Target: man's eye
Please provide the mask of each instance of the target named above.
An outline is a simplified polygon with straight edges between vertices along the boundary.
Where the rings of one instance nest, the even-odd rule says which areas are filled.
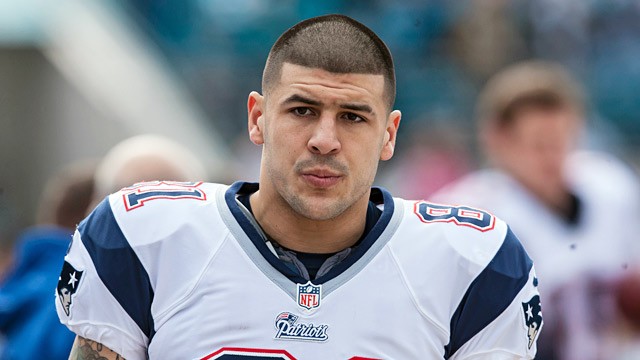
[[[312,110],[306,107],[299,107],[292,109],[292,113],[293,111],[294,115],[301,116],[308,116],[313,114]]]
[[[361,122],[366,120],[360,116],[353,113],[345,113],[344,116],[346,119],[347,120],[353,122]]]

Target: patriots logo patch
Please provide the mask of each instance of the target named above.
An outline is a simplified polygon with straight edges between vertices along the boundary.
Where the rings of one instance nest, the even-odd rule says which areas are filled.
[[[57,296],[67,316],[70,314],[70,307],[72,303],[72,297],[76,292],[83,274],[83,272],[76,269],[66,261],[65,261],[60,275],[57,287]]]
[[[525,323],[528,329],[528,348],[531,349],[536,339],[541,327],[543,323],[541,308],[540,299],[539,295],[535,295],[531,300],[525,303],[522,303],[522,306],[524,315]]]
[[[274,339],[310,341],[323,342],[328,340],[328,325],[323,324],[319,325],[315,325],[311,323],[298,322],[299,316],[296,315],[289,312],[282,312],[276,317],[275,324],[277,331]]]

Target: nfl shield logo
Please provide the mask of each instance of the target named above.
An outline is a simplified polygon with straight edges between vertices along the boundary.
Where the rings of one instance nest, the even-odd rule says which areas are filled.
[[[308,310],[311,310],[319,307],[320,303],[321,295],[321,285],[313,285],[310,281],[305,284],[297,284],[297,297],[298,305]]]

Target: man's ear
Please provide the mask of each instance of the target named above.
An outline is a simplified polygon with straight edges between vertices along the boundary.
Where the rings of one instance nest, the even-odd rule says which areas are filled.
[[[401,112],[398,110],[393,110],[390,114],[388,119],[384,137],[383,144],[381,152],[380,159],[384,161],[391,159],[394,153],[395,146],[397,135],[398,130],[401,118]]]
[[[264,142],[264,131],[263,127],[264,123],[263,117],[264,109],[264,97],[253,90],[249,95],[247,104],[248,112],[248,129],[250,140],[257,145],[262,145]]]

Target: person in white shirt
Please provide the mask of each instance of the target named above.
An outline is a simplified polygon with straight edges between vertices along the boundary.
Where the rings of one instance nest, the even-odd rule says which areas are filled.
[[[467,175],[442,189],[429,199],[436,202],[463,203],[481,208],[506,220],[522,241],[526,250],[535,261],[540,280],[541,297],[547,325],[540,343],[539,359],[607,359],[607,334],[615,322],[614,287],[616,279],[633,265],[638,230],[638,222],[623,219],[637,219],[640,199],[637,180],[632,170],[610,155],[592,151],[578,150],[577,144],[584,127],[585,107],[582,89],[566,70],[557,64],[541,61],[527,61],[509,66],[490,79],[479,96],[477,117],[480,142],[490,166]]]
[[[534,267],[520,243],[506,223],[485,212],[467,207],[446,206],[394,198],[384,189],[372,186],[379,162],[392,158],[401,115],[394,107],[395,75],[391,55],[385,44],[368,27],[343,15],[328,15],[302,21],[285,32],[275,43],[266,62],[261,93],[252,92],[247,100],[249,139],[263,148],[259,183],[237,182],[229,186],[198,181],[180,182],[164,180],[135,184],[105,198],[79,226],[63,267],[57,290],[62,300],[57,302],[59,319],[78,335],[71,355],[73,359],[105,358],[164,359],[532,359],[543,323]]]

